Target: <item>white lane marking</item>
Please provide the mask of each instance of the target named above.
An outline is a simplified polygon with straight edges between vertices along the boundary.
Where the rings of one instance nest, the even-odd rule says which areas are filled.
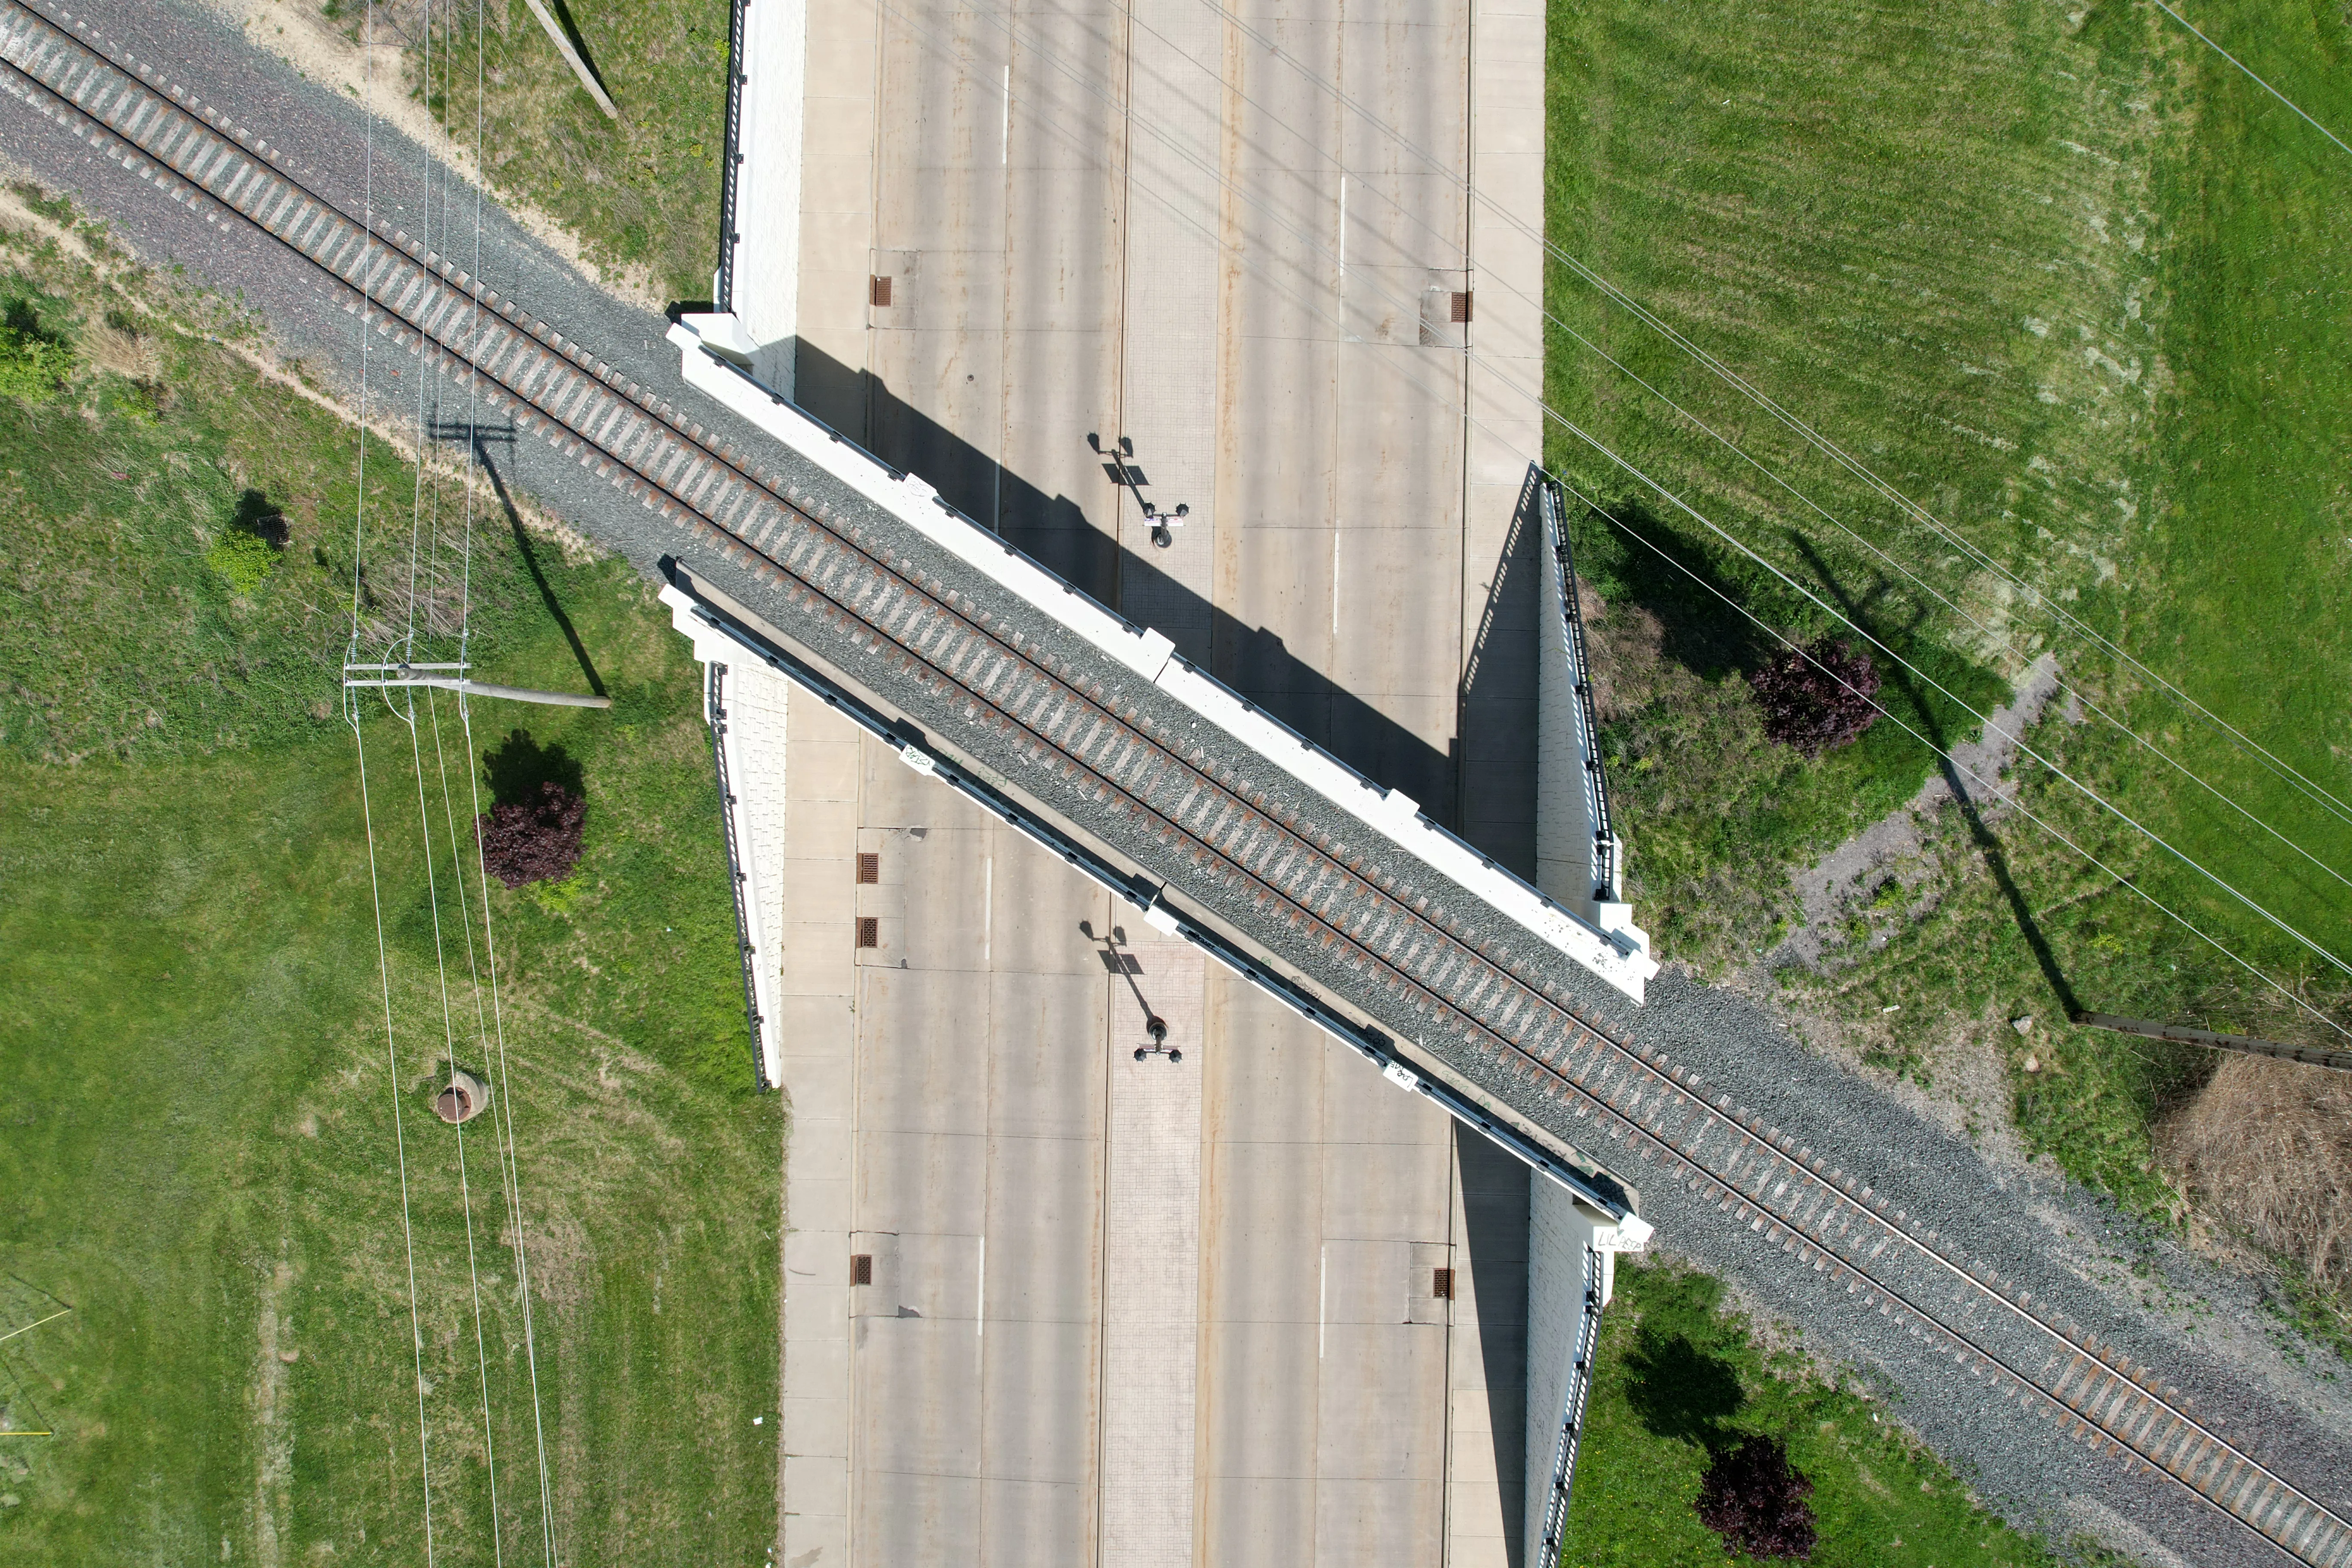
[[[1009,163],[1010,82],[1010,66],[1008,62],[1003,70],[1002,93],[1003,97],[1000,151],[1000,167],[1006,166]]]
[[[975,1317],[975,1335],[978,1339],[983,1331],[985,1302],[985,1258],[986,1238],[984,1233],[979,1238],[979,1261],[978,1265]]]
[[[1331,636],[1336,640],[1339,635],[1340,603],[1339,585],[1341,531],[1335,527],[1333,533],[1330,594],[1331,601]]]
[[[983,971],[989,970],[992,938],[992,854],[984,857],[983,919]]]
[[[1325,1305],[1328,1282],[1328,1242],[1321,1247],[1318,1275],[1318,1361],[1323,1360],[1325,1342]]]
[[[1338,264],[1342,289],[1344,289],[1346,265],[1348,176],[1343,171],[1339,183]]]

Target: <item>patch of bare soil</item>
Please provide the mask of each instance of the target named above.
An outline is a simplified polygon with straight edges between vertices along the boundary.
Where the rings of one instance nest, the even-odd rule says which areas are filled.
[[[2159,1126],[2156,1144],[2166,1167],[2200,1205],[2268,1254],[2294,1258],[2313,1283],[2342,1296],[2352,1283],[2352,1077],[2331,1068],[2229,1053],[2202,1089]]]

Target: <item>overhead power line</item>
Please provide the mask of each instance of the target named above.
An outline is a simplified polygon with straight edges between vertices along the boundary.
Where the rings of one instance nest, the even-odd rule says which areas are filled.
[[[1576,487],[1566,487],[1590,510],[1696,583],[1782,646],[1838,682],[1958,772],[1966,773],[1983,788],[1988,796],[2014,807],[2062,845],[2275,991],[2323,1026],[2352,1041],[2352,1033],[2141,887],[2137,881],[2116,869],[2026,805],[2015,790],[2003,795],[1997,778],[1989,779],[1877,701],[1874,693],[1864,693],[1777,627],[1771,626]]]
[[[1678,349],[1945,542],[2026,594],[2027,601],[2068,632],[2087,640],[2151,680],[2271,772],[2331,815],[2352,826],[2352,807],[2076,617],[2027,578],[1980,550],[1711,354],[1695,343],[1517,214],[1471,184],[1454,167],[1406,136],[1286,48],[1216,0],[1202,0],[1203,4],[1393,143],[1421,160],[1429,170],[1528,238],[1607,299],[1665,338]],[[1548,319],[1591,347],[1538,300],[1533,301]],[[2172,763],[2218,795],[2216,787],[2176,761]],[[2172,760],[2143,737],[2126,729],[2139,743]],[[1149,32],[1150,28],[1129,13],[1129,25]],[[2294,843],[2264,822],[2263,826],[2285,842]],[[2100,708],[2101,718],[2124,727]]]
[[[2206,45],[2344,152],[2352,154],[2352,148],[2281,92],[2200,29],[2164,0],[2151,0],[2156,5]]]
[[[1507,281],[1502,287],[1534,306],[1540,315],[1584,348],[1764,476],[1770,482],[1994,642],[2013,647],[2013,637],[1996,629],[1823,508],[1778,473],[1555,315],[1546,301]],[[2056,693],[2074,701],[2339,885],[2352,889],[2352,880],[2243,804],[2240,799],[2168,752],[2065,677],[2061,668]],[[1449,181],[1466,190],[1470,187],[1448,167],[1436,165],[1430,156],[1270,37],[1212,0],[1203,3],[1322,90],[1327,91],[1404,148],[1437,166]],[[1916,512],[1941,538],[2026,590],[2032,601],[2055,611],[2055,603],[2030,582],[1943,528],[1939,521],[1869,475],[1868,479],[1900,508]],[[1747,384],[1646,312],[1628,297],[1619,301],[1734,384],[1744,388]],[[1349,173],[1335,155],[1325,153],[1322,161],[1339,176],[1341,197],[1338,258],[1341,279],[1346,279],[1346,190]],[[1439,232],[1419,215],[1406,208],[1374,182],[1374,195],[1388,207],[1443,244],[1452,244],[1452,237]],[[1286,123],[1259,99],[1244,91],[1239,100],[1298,137],[1303,145],[1319,146],[1320,139]],[[1177,58],[1185,58],[1174,42],[1129,12],[1130,26],[1159,40]],[[1547,238],[1543,242],[1549,251],[1605,289],[1610,286]],[[1525,233],[1533,234],[1511,214],[1482,196],[1482,200]],[[2088,631],[2060,609],[2057,617],[2079,631]],[[2113,652],[2121,653],[2094,633],[2090,635]],[[1208,68],[1194,60],[1195,68]]]
[[[419,1443],[420,1481],[426,1568],[436,1560],[421,1324],[394,1021],[383,917],[383,901],[358,696],[347,690],[343,694],[344,713],[354,736],[373,902],[387,1050],[387,1079],[391,1096],[404,1235]],[[346,663],[358,658],[364,561],[367,439],[367,402],[373,311],[364,299],[357,318],[361,371],[358,410],[352,621]],[[363,160],[363,232],[361,276],[366,276],[373,240],[373,172],[376,119],[373,99],[375,5],[368,4],[364,22],[363,103],[366,121]]]
[[[499,971],[485,852],[478,827],[474,860],[487,966],[490,1022],[497,1055],[496,1087],[491,1104],[495,1149],[500,1164],[530,1393],[544,1568],[555,1568],[558,1555],[541,1393],[513,1110],[515,1091],[507,1057]],[[470,584],[476,487],[468,483],[462,495],[459,662],[470,658]],[[473,20],[475,48],[475,164],[486,170],[485,20],[483,0],[475,0]],[[461,689],[457,705],[467,764],[470,822],[480,822],[479,770],[473,766],[475,749],[467,693]],[[479,377],[467,381],[467,462],[480,461],[483,451],[479,425]],[[471,276],[481,277],[484,181],[473,182]],[[482,1029],[483,984],[478,971],[474,973],[478,1035]],[[483,304],[477,294],[470,302],[471,324],[478,329]],[[462,911],[465,872],[461,859],[457,868]],[[469,971],[473,963],[471,924],[467,924]],[[436,756],[441,749],[437,708],[435,711]],[[449,796],[445,767],[442,783],[446,805]]]
[[[1831,604],[1562,415],[1545,405],[1543,412],[1611,463],[1618,467],[1798,594],[1852,629],[1884,655],[1975,719],[1990,733],[2000,734],[2041,765],[2209,880],[2327,963],[2352,977],[2352,966],[2131,815],[2025,742],[2022,737],[2001,730],[1935,678],[1908,660],[1839,605]]]
[[[1633,468],[1541,400],[1539,393],[1519,389],[1546,417],[1559,423],[1612,461],[1625,468],[1677,509],[1688,514],[1830,614],[1849,626],[1916,676],[1932,685],[1964,711],[1969,712],[1981,723],[1987,722],[1986,716],[1978,712],[1894,652],[1847,616],[1821,599],[1684,502],[1681,499]],[[2163,848],[2302,945],[2305,946],[2335,967],[2352,974],[2352,969],[2326,949],[2199,862],[2185,854],[2092,790],[2027,748],[2027,752],[2099,805]],[[1277,223],[1287,228],[1308,250],[1330,258],[1332,249],[1318,235],[1273,211],[1264,198],[1241,188],[1219,168],[1205,163],[1195,152],[1175,143],[1150,116],[1138,116],[1135,124],[1181,159],[1192,163],[1223,191],[1266,212]],[[1001,20],[995,23],[1011,42],[1041,59],[1053,63],[1058,71],[1109,105],[1109,97],[1087,74],[1076,70],[1056,58],[1055,51],[1040,39],[1024,40],[1012,26]],[[929,31],[885,1],[883,9],[908,26],[910,31],[928,37]],[[1332,321],[1345,336],[1344,323],[1333,320],[1326,299],[1302,302],[1327,321]],[[2093,858],[2060,834],[2060,839],[2086,858]],[[1475,347],[1464,351],[1468,361],[1477,361],[1480,357]],[[2233,960],[2252,969],[2252,965],[2231,953]],[[2184,920],[2182,923],[2192,931],[2198,930]],[[1391,295],[1391,303],[1401,303]],[[1221,237],[1211,237],[1222,244]],[[1507,375],[1505,384],[1511,384]]]

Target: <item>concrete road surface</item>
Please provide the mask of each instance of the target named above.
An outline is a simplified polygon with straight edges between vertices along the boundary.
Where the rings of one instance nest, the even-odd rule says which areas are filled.
[[[1471,172],[1476,93],[1470,0],[1225,10],[1204,0],[1141,0],[1126,9],[893,0],[811,9],[797,397],[1326,746],[1532,871],[1533,569],[1513,514],[1532,421],[1499,446],[1470,418]],[[878,945],[856,952],[850,1255],[869,1258],[872,1284],[846,1289],[846,1541],[856,1563],[1498,1563],[1517,1557],[1527,1178],[1296,1017],[1150,932],[1054,861],[866,743],[847,822],[880,879],[855,890]],[[1539,63],[1540,18],[1495,21],[1493,38]],[[1150,1008],[1183,1058],[1134,1059]],[[1167,549],[1155,546],[1144,504],[1188,511]],[[1114,923],[1138,973],[1105,967]]]

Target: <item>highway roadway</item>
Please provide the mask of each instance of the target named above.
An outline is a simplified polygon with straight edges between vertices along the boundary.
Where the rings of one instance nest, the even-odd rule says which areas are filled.
[[[1139,991],[1106,973],[1097,933],[1121,921],[1102,895],[930,790],[869,742],[858,833],[889,868],[857,1001],[856,1224],[881,1272],[855,1321],[850,1548],[856,1563],[902,1562],[917,1542],[968,1541],[971,1562],[1502,1562],[1517,1535],[1526,1175],[1509,1161],[1458,1155],[1449,1121],[1290,1013],[1127,920]],[[1465,515],[1465,363],[1457,330],[1423,341],[1422,310],[1432,281],[1465,289],[1467,204],[1444,179],[1405,176],[1340,108],[1341,94],[1468,173],[1469,0],[1402,0],[1285,24],[1286,59],[1247,44],[1201,0],[1146,0],[1126,13],[909,2],[813,17],[810,80],[873,79],[870,259],[863,330],[811,333],[796,374],[802,401],[1339,754],[1455,821],[1466,581],[1494,582],[1502,521]],[[803,277],[854,278],[849,227],[804,223]],[[1181,1063],[1134,1060],[1141,995],[1192,1042]],[[1484,847],[1531,871],[1533,777],[1523,752],[1517,821]],[[1140,500],[1189,513],[1161,550]],[[1457,1301],[1433,1294],[1444,1268],[1465,1281]],[[1347,192],[1331,148],[1353,154]],[[1105,473],[1111,451],[1139,485]]]

